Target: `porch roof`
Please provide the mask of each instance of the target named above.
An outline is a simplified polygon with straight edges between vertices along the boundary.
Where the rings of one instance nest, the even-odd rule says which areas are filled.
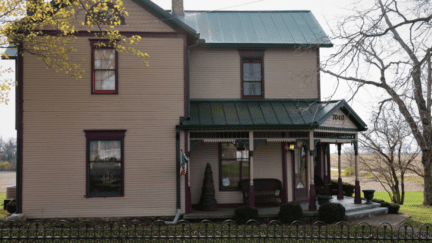
[[[183,129],[316,129],[339,130],[348,130],[345,128],[325,127],[321,125],[334,113],[340,109],[355,125],[358,129],[351,129],[354,131],[363,131],[367,130],[367,126],[362,120],[346,102],[345,100],[327,101],[320,101],[311,99],[307,100],[279,99],[251,100],[203,99],[192,99],[190,103],[190,119],[180,118],[180,124],[176,128]]]

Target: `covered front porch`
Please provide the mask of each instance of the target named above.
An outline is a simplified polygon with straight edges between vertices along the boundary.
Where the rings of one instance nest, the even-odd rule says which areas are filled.
[[[212,166],[215,195],[219,208],[234,208],[243,205],[258,206],[270,208],[258,202],[262,192],[256,184],[258,179],[274,179],[280,181],[281,186],[276,188],[275,195],[277,205],[289,202],[299,202],[310,211],[317,211],[316,194],[329,194],[330,180],[330,164],[329,145],[347,143],[353,144],[356,154],[356,181],[355,196],[351,203],[361,204],[360,195],[360,185],[358,181],[357,144],[357,132],[366,129],[366,125],[355,114],[345,101],[331,102],[279,100],[254,102],[246,101],[191,101],[191,120],[182,120],[178,129],[184,130],[184,143],[185,153],[190,159],[185,178],[184,195],[185,213],[198,215],[191,205],[199,203],[205,167],[207,163]],[[343,200],[342,182],[339,176],[338,200]],[[248,181],[248,188],[242,187],[244,181]],[[220,209],[221,212],[231,212],[230,209]],[[263,209],[270,213],[272,209]]]
[[[380,208],[380,203],[364,204],[365,200],[362,200],[362,204],[360,205],[354,203],[354,199],[350,197],[346,197],[343,199],[337,199],[336,195],[329,201],[333,203],[339,203],[343,205],[346,210],[345,220],[352,220],[378,214],[386,214],[389,210],[386,208]],[[234,218],[234,208],[219,208],[218,211],[203,211],[193,210],[192,213],[188,213],[183,215],[183,219],[189,220],[202,219],[223,219]],[[277,218],[279,211],[280,207],[258,207],[259,217],[262,218]],[[309,210],[309,203],[302,203],[301,205],[303,212],[305,218],[312,218],[313,222],[318,216],[318,211],[314,210],[314,211]],[[318,203],[316,203],[317,210],[319,208]]]

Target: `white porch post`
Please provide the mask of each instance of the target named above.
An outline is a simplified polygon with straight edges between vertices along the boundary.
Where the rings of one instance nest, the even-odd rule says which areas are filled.
[[[361,204],[361,197],[360,192],[361,194],[360,188],[359,177],[358,158],[358,135],[356,132],[355,136],[355,140],[353,142],[355,154],[355,196],[354,203],[357,204]]]
[[[338,195],[337,199],[344,199],[343,192],[342,182],[341,173],[341,144],[337,144],[338,152]]]
[[[309,161],[309,179],[310,183],[309,190],[310,195],[309,196],[309,210],[317,210],[316,203],[316,195],[314,181],[314,131],[312,130],[313,131],[309,131],[309,146],[310,150]]]
[[[254,176],[253,175],[253,159],[254,141],[254,136],[253,131],[249,131],[249,154],[250,172],[250,179],[249,198],[249,206],[255,207],[255,197],[253,180]]]

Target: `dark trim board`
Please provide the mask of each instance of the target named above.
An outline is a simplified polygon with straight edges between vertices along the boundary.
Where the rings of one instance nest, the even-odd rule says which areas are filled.
[[[19,90],[18,94],[19,94],[18,104],[19,106],[18,111],[19,109],[19,121],[17,134],[18,146],[18,173],[17,177],[18,177],[17,183],[18,193],[18,204],[17,202],[18,209],[18,213],[22,213],[23,197],[22,192],[23,194],[23,115],[24,111],[23,106],[23,91],[24,81],[23,83],[24,77],[24,58],[20,50],[24,47],[21,43],[18,47],[18,67],[19,71],[18,72],[20,77],[19,82],[20,82],[18,86]]]

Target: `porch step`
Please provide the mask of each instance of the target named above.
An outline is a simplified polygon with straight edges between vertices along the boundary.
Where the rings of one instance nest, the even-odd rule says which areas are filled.
[[[350,212],[346,212],[345,216],[345,220],[347,221],[364,218],[368,217],[369,218],[373,217],[376,215],[384,214],[388,214],[388,208],[386,207],[376,207],[367,209],[352,211]]]

